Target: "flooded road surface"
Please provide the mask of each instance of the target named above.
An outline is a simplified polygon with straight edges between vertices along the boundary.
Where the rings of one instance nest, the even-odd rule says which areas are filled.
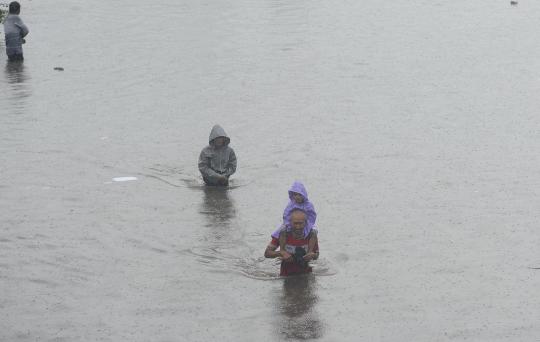
[[[537,33],[540,2],[520,1],[517,7],[506,1],[221,1],[121,1],[46,0],[22,2],[22,16],[29,28],[24,64],[0,67],[0,341],[269,341],[292,340],[349,341],[535,341],[540,335],[540,270],[539,234],[540,156],[540,46]],[[264,259],[263,252],[287,202],[287,190],[296,178],[303,181],[317,210],[321,255],[310,277],[279,279],[277,261]],[[206,189],[195,165],[213,124],[225,127],[240,164],[229,189]]]

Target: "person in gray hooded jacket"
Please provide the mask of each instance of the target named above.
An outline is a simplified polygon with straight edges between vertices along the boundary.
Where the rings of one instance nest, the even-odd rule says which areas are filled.
[[[198,167],[204,181],[208,185],[217,185],[228,186],[228,181],[230,176],[235,173],[237,165],[237,159],[234,151],[229,145],[230,139],[220,125],[215,125],[212,129],[209,138],[209,145],[202,150],[199,157]]]
[[[24,37],[30,32],[19,16],[20,12],[20,4],[16,1],[14,1],[9,4],[9,13],[4,22],[4,27],[6,51],[9,61],[23,61],[23,53],[22,46],[25,42]]]

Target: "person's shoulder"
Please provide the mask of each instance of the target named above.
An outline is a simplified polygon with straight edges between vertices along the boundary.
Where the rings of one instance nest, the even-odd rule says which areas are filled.
[[[308,200],[304,204],[304,206],[306,210],[310,210],[314,211],[315,210],[314,206],[312,202]]]
[[[271,240],[269,244],[270,245],[275,247],[279,246],[279,238],[277,238],[273,236],[271,236]]]
[[[234,158],[236,158],[236,154],[233,148],[227,145],[225,148],[223,148],[221,153],[229,158],[232,158],[234,155]]]
[[[282,225],[280,228],[279,232],[279,236],[286,235],[288,234],[289,230],[288,226],[286,225]]]
[[[213,149],[212,146],[208,145],[206,146],[201,150],[201,154],[211,154],[213,153]]]

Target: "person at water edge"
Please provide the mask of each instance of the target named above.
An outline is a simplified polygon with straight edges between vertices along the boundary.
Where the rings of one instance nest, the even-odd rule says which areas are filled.
[[[4,21],[5,44],[6,48],[6,52],[9,61],[23,61],[23,53],[22,46],[25,42],[24,38],[29,32],[28,28],[23,22],[19,15],[21,6],[17,1],[14,1],[9,4],[9,12]]]
[[[284,235],[285,239],[285,246],[281,249],[279,239],[272,236],[272,240],[266,248],[264,255],[267,258],[281,258],[280,276],[286,276],[312,273],[312,268],[308,265],[309,261],[318,259],[319,253],[318,239],[314,228],[307,237],[304,234],[304,229],[307,223],[307,215],[302,209],[294,209],[291,214],[290,221],[287,226],[291,229],[282,229],[280,232],[280,237]],[[312,248],[308,247],[312,244]]]
[[[296,180],[292,185],[288,192],[290,200],[283,213],[283,221],[280,227],[272,233],[272,237],[280,239],[280,249],[283,250],[285,245],[285,238],[286,234],[281,234],[281,239],[280,234],[281,230],[287,229],[287,224],[290,220],[291,214],[294,209],[301,209],[307,214],[307,220],[304,229],[304,237],[306,237],[313,231],[315,235],[317,230],[313,230],[317,216],[313,204],[309,201],[307,191],[302,183]],[[310,245],[310,249],[313,249],[314,245]]]
[[[231,175],[235,173],[237,165],[237,159],[234,150],[229,146],[230,140],[225,131],[220,125],[215,125],[210,132],[209,141],[209,145],[202,150],[199,157],[198,167],[204,181],[208,185],[214,185],[227,186]]]

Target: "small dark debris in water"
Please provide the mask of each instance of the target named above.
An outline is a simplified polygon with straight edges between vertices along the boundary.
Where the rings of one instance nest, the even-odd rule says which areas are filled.
[[[517,6],[518,5],[518,1],[517,1],[513,0],[515,1],[510,1],[510,4],[514,6]]]
[[[528,267],[531,269],[540,270],[540,267]]]
[[[60,71],[64,71],[64,68],[62,67],[54,67],[54,70]]]

